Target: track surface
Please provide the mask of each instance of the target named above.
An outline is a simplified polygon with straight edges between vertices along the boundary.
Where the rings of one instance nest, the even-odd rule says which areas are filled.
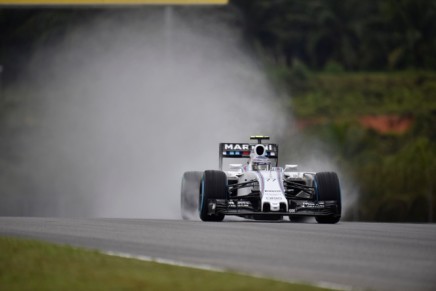
[[[370,288],[376,290],[436,290],[436,225],[416,224],[349,223],[343,222],[336,225],[322,225],[311,223],[300,224],[287,222],[271,223],[247,221],[231,221],[220,223],[168,220],[96,219],[28,218],[9,218],[1,217],[0,222],[0,235],[21,236],[109,251],[122,252],[197,264],[204,264],[244,272],[259,274],[291,281],[326,282],[365,289]]]

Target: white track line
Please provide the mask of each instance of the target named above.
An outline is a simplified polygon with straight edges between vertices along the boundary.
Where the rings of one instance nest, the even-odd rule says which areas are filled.
[[[127,253],[115,252],[102,252],[102,253],[113,256],[135,259],[145,261],[153,262],[170,265],[174,266],[185,267],[204,270],[218,272],[226,272],[226,270],[222,268],[219,268],[208,265],[202,264],[193,264],[176,261],[167,259],[150,257],[148,256],[136,255],[132,255]]]
[[[118,252],[105,251],[101,253],[113,256],[125,258],[135,259],[143,261],[153,262],[163,264],[181,267],[184,267],[202,270],[217,272],[229,272],[235,274],[253,277],[262,279],[266,279],[284,282],[287,283],[299,284],[310,285],[317,287],[328,289],[345,291],[360,290],[346,285],[327,282],[308,282],[286,281],[274,278],[270,278],[260,274],[253,274],[240,272],[236,272],[233,270],[226,270],[226,269],[204,264],[195,264],[172,260],[147,256],[139,255],[134,255],[126,253]]]

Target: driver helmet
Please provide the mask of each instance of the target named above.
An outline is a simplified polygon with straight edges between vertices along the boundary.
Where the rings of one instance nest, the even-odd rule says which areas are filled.
[[[262,156],[261,156],[254,158],[252,161],[252,170],[257,171],[267,171],[271,169],[271,162],[269,158]]]

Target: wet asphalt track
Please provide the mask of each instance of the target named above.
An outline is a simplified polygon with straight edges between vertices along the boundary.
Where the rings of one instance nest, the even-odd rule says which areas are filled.
[[[313,223],[291,223],[287,221],[279,222],[229,221],[221,223],[209,223],[193,221],[160,220],[102,219],[26,218],[12,218],[0,217],[0,235],[27,237],[109,251],[121,252],[167,259],[189,263],[210,265],[243,272],[254,273],[291,281],[326,282],[363,289],[386,290],[436,290],[436,225],[424,224],[349,223],[343,222],[336,225],[321,225]]]

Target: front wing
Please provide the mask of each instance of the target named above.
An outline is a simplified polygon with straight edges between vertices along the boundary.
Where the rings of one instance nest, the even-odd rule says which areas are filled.
[[[240,204],[240,200],[235,201],[232,199],[229,200],[221,199],[214,200],[212,199],[208,201],[208,212],[210,215],[219,214],[241,216],[251,216],[255,215],[258,216],[281,215],[304,216],[328,216],[337,214],[339,210],[339,206],[337,201],[319,201],[317,202],[305,200],[288,200],[289,207],[288,212],[284,211],[273,211],[263,212],[254,208],[246,201],[242,201],[244,204]]]

